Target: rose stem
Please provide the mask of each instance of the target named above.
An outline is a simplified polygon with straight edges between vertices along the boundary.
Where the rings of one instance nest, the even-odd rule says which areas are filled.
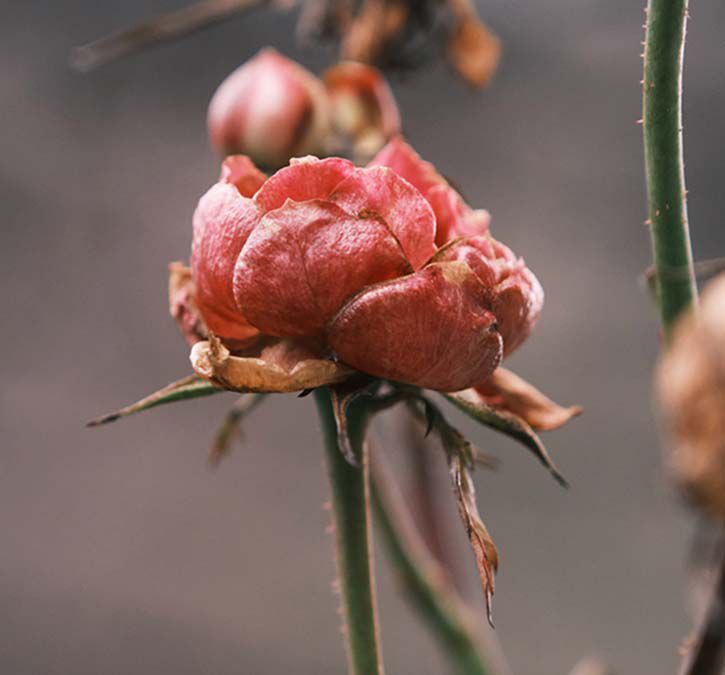
[[[682,74],[688,0],[648,0],[644,57],[643,110],[644,141],[649,220],[656,277],[658,301],[665,338],[669,339],[676,318],[680,312],[696,302],[696,289],[688,224],[682,140]]]
[[[339,579],[350,675],[383,675],[383,668],[379,637],[372,556],[372,547],[368,456],[363,439],[365,424],[365,414],[353,406],[348,414],[348,431],[353,448],[358,449],[360,468],[349,464],[338,447],[337,430],[328,388],[316,388],[315,397],[324,439],[327,470],[331,486],[333,522],[335,528],[337,568]]]
[[[695,641],[691,649],[686,653],[681,666],[680,675],[719,675],[722,671],[725,660],[725,556],[721,556],[720,566],[716,571],[713,587],[703,618],[696,632]]]
[[[485,627],[461,600],[448,580],[445,572],[436,559],[431,555],[414,526],[411,516],[379,452],[374,451],[371,460],[372,481],[371,485],[372,503],[380,531],[395,569],[408,592],[409,598],[433,631],[455,665],[455,672],[459,675],[491,675],[495,672],[485,661],[483,639]],[[503,665],[497,670],[507,674],[507,668]]]
[[[188,35],[230,18],[234,15],[253,8],[268,0],[204,0],[142,22],[129,28],[117,31],[87,44],[77,47],[72,51],[70,59],[72,66],[81,71],[89,71],[99,66],[129,54]]]

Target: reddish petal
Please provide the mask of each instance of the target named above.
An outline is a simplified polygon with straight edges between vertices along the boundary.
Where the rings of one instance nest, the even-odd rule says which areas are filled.
[[[419,269],[435,252],[434,240],[436,223],[431,207],[418,190],[387,167],[374,167],[366,169],[358,169],[338,185],[330,199],[349,213],[355,215],[365,213],[379,215],[387,224],[414,268]]]
[[[456,237],[482,235],[487,233],[491,215],[486,210],[473,210],[465,203],[459,193],[446,184],[440,184],[431,188],[425,196],[431,205],[435,214],[437,226],[436,235],[436,242],[440,247]]]
[[[223,160],[219,182],[234,184],[242,196],[250,198],[256,193],[268,177],[256,167],[249,157],[242,155],[230,155]]]
[[[435,262],[450,261],[463,261],[469,266],[480,280],[485,290],[482,299],[496,317],[504,344],[505,355],[509,355],[528,337],[539,317],[543,306],[543,290],[537,279],[526,266],[522,259],[518,259],[510,249],[488,235],[463,238],[453,241],[439,251],[433,259]]]
[[[281,337],[300,337],[321,335],[327,323],[348,297],[367,285],[409,273],[411,268],[400,246],[384,223],[375,218],[358,218],[348,214],[335,204],[316,200],[302,203],[289,201],[281,208],[267,214],[249,238],[239,258],[234,273],[234,292],[238,303],[251,323],[265,333]]]
[[[392,169],[415,187],[424,195],[434,186],[447,183],[431,163],[423,160],[410,145],[405,142],[401,136],[397,136],[390,141],[373,159],[368,166],[386,166]]]
[[[325,199],[333,192],[337,185],[356,169],[350,161],[334,157],[321,160],[311,156],[303,158],[291,160],[290,165],[278,171],[269,178],[254,197],[255,202],[262,212],[267,212],[280,207],[289,199],[298,202],[316,199]]]
[[[466,264],[459,262],[430,264],[417,273],[366,289],[349,301],[331,322],[328,331],[328,342],[343,362],[369,374],[442,391],[457,391],[479,383],[489,376],[500,362],[502,354],[502,340],[496,329],[496,319],[481,301],[482,293],[481,283]]]
[[[251,231],[259,221],[260,215],[253,201],[242,196],[234,185],[227,183],[216,183],[201,199],[194,215],[194,233],[191,262],[194,281],[196,288],[196,302],[208,328],[221,337],[237,340],[244,340],[256,334],[257,330],[250,326],[235,304],[232,284],[233,272],[237,257]]]

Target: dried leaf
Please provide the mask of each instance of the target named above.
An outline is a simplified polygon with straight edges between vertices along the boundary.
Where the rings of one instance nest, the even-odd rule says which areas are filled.
[[[493,626],[492,613],[492,599],[494,591],[494,574],[498,567],[498,553],[493,541],[479,514],[475,497],[475,490],[470,471],[461,453],[450,453],[449,458],[449,470],[460,516],[465,528],[475,556],[485,598],[489,623]]]
[[[202,377],[212,381],[224,389],[242,392],[295,392],[341,382],[349,378],[355,372],[347,367],[328,359],[321,358],[305,347],[291,340],[280,340],[269,343],[262,343],[242,356],[233,356],[217,337],[211,334],[209,340],[197,343],[192,348],[190,359],[195,372]]]
[[[493,407],[506,410],[522,418],[534,429],[540,431],[554,430],[562,426],[575,417],[581,414],[583,409],[579,406],[563,407],[552,400],[531,384],[516,374],[500,366],[484,384],[475,388],[485,403]]]
[[[518,441],[528,448],[550,472],[555,479],[564,487],[568,487],[568,483],[555,466],[545,447],[531,426],[521,417],[511,412],[488,405],[477,391],[470,389],[451,394],[442,394],[445,398],[463,412],[480,423],[501,432]]]
[[[246,394],[240,397],[228,412],[216,433],[210,449],[209,458],[210,463],[215,466],[229,453],[231,441],[236,437],[241,436],[241,424],[246,416],[265,399],[266,394],[256,393],[258,394]]]
[[[87,426],[91,427],[106,424],[131,415],[157,406],[182,400],[203,397],[223,391],[220,387],[211,382],[196,375],[192,375],[174,382],[133,404],[112,413],[99,417],[88,422]]]
[[[331,402],[336,424],[339,448],[344,457],[352,466],[359,467],[358,458],[354,450],[348,433],[347,414],[349,407],[355,400],[369,391],[375,380],[366,376],[358,376],[338,385],[330,387]]]

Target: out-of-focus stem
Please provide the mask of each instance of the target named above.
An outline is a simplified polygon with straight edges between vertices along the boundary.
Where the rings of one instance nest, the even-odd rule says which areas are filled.
[[[337,431],[329,390],[325,388],[316,388],[315,397],[324,439],[327,469],[331,487],[331,499],[336,541],[336,558],[344,617],[350,675],[384,675],[380,645],[373,569],[369,483],[369,462],[364,442],[365,414],[355,406],[351,406],[348,415],[348,432],[352,446],[358,455],[359,467],[352,466],[343,456],[338,445]]]
[[[688,0],[648,0],[647,11],[643,90],[643,121],[649,221],[651,232],[658,301],[665,337],[669,338],[676,318],[682,311],[696,301],[696,286],[693,268],[687,211],[682,139],[682,75]]]
[[[227,19],[236,14],[263,4],[268,0],[204,0],[140,23],[130,28],[117,31],[92,42],[75,48],[71,55],[71,64],[80,71],[88,71],[121,57],[198,31]]]
[[[509,672],[502,663],[494,670],[494,659],[484,657],[485,650],[483,644],[484,626],[461,600],[450,585],[442,568],[429,552],[416,530],[399,493],[387,470],[379,453],[374,453],[371,460],[372,472],[372,501],[383,538],[395,568],[406,588],[410,599],[418,610],[446,651],[454,665],[457,675],[505,675]]]
[[[692,646],[687,651],[680,670],[680,675],[720,675],[725,665],[725,552],[721,552],[719,568],[717,570],[708,605],[702,620],[696,632]],[[725,545],[724,540],[721,545]]]

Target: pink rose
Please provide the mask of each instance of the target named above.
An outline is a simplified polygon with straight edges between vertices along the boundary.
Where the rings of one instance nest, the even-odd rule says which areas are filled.
[[[200,201],[194,219],[192,266],[197,305],[209,329],[226,341],[254,340],[259,334],[294,340],[367,374],[443,391],[455,391],[483,383],[507,355],[528,336],[541,310],[544,295],[536,278],[512,252],[488,233],[488,213],[472,210],[439,174],[400,139],[393,140],[367,168],[357,168],[345,159],[308,157],[296,160],[266,179],[246,157],[226,158],[220,180]]]

